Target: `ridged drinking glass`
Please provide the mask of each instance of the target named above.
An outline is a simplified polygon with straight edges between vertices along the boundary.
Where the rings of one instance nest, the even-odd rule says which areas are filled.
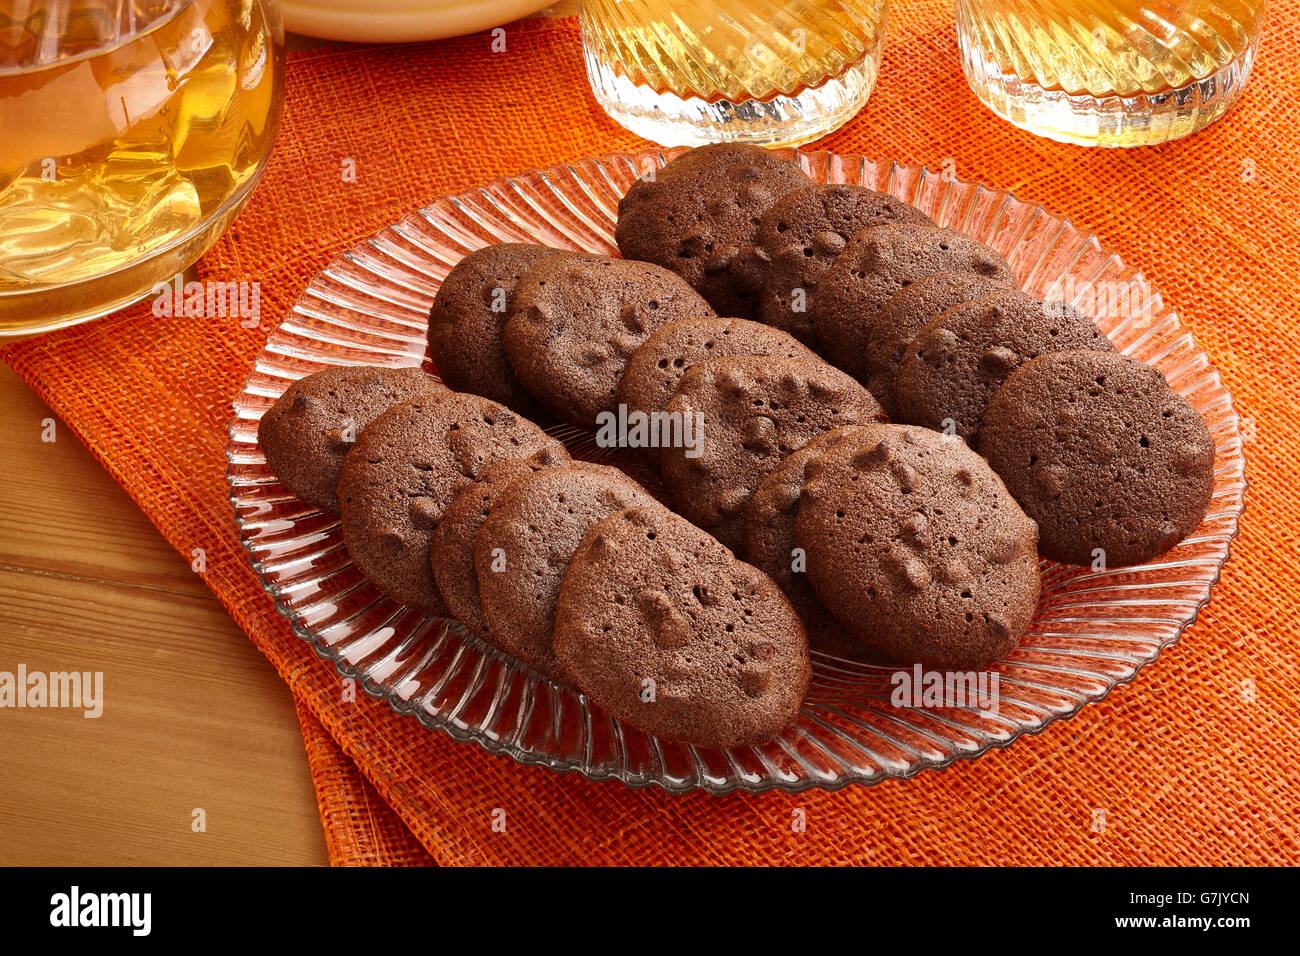
[[[975,94],[998,115],[1031,132],[1061,141],[1087,145],[1122,146],[1151,145],[1186,136],[1221,118],[1237,101],[1249,78],[1265,21],[1265,0],[957,0],[957,28],[964,72]]]
[[[791,146],[810,141],[842,125],[863,106],[876,83],[889,0],[606,0],[581,0],[579,10],[587,72],[597,101],[615,120],[642,136],[664,145],[697,145],[721,141]]]

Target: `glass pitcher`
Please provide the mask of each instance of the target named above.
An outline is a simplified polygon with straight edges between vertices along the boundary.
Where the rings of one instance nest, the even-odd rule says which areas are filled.
[[[240,212],[267,161],[277,130],[283,99],[283,32],[277,0],[8,0],[0,6],[0,338],[27,335],[99,317],[132,302],[190,266]]]

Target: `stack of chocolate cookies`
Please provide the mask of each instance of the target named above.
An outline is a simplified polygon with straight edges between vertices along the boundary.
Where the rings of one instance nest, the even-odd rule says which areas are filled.
[[[551,680],[576,685],[622,720],[667,739],[719,749],[761,744],[795,721],[811,677],[808,645],[799,616],[780,587],[706,533],[667,508],[619,468],[572,459],[565,447],[536,425],[500,403],[469,392],[455,392],[419,369],[353,367],[320,371],[294,384],[264,416],[258,436],[269,463],[288,490],[341,517],[344,541],[355,564],[384,594],[427,613],[457,617],[467,629]]]
[[[1103,567],[1148,561],[1177,544],[1203,520],[1212,485],[1213,445],[1202,419],[1152,368],[1119,355],[1086,315],[1020,292],[1013,269],[995,249],[931,221],[919,208],[859,186],[815,184],[795,165],[757,147],[718,145],[689,151],[631,188],[620,205],[616,236],[623,259],[510,242],[469,253],[444,280],[430,312],[429,353],[442,381],[417,370],[356,367],[325,370],[294,384],[264,416],[258,433],[270,467],[290,491],[339,516],[353,562],[385,593],[412,607],[457,618],[467,629],[549,679],[575,686],[625,723],[664,738],[717,749],[762,744],[794,722],[811,679],[809,649],[874,664],[980,669],[1011,651],[1029,626],[1039,595],[1038,556]],[[652,492],[615,467],[576,460],[543,427],[561,421],[649,456],[661,480]]]

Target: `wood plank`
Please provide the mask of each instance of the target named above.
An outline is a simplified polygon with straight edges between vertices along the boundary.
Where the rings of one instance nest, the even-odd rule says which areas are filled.
[[[0,366],[0,468],[0,508],[0,670],[103,672],[105,708],[97,720],[60,709],[0,709],[0,751],[8,758],[0,782],[0,864],[325,864],[326,854],[298,724],[287,687],[193,573],[60,422],[55,443],[40,442],[41,420],[52,414],[9,369]],[[190,829],[195,807],[206,813],[206,833]]]
[[[37,396],[6,366],[0,365],[0,480],[0,514],[5,515],[0,538],[0,567],[23,569],[71,578],[114,582],[172,592],[211,594],[187,565],[148,522],[123,490],[106,475],[82,444]],[[43,441],[43,435],[52,434],[54,441]]]
[[[6,755],[6,771],[0,780],[0,864],[323,864],[323,840],[298,725],[286,686],[214,600],[8,571],[0,573],[0,670],[102,672],[102,713],[97,719],[71,709],[6,709],[0,712],[0,751]],[[191,831],[194,809],[204,810],[207,832]]]

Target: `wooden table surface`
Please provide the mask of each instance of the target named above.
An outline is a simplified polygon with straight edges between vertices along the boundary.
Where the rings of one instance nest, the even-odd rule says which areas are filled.
[[[327,857],[297,718],[287,687],[190,568],[64,426],[55,422],[53,443],[41,440],[50,411],[6,366],[0,370],[0,628],[0,670],[103,672],[103,712],[97,719],[64,709],[0,709],[0,750],[7,764],[0,776],[0,864],[324,864]],[[194,832],[195,809],[203,811],[204,832]]]

